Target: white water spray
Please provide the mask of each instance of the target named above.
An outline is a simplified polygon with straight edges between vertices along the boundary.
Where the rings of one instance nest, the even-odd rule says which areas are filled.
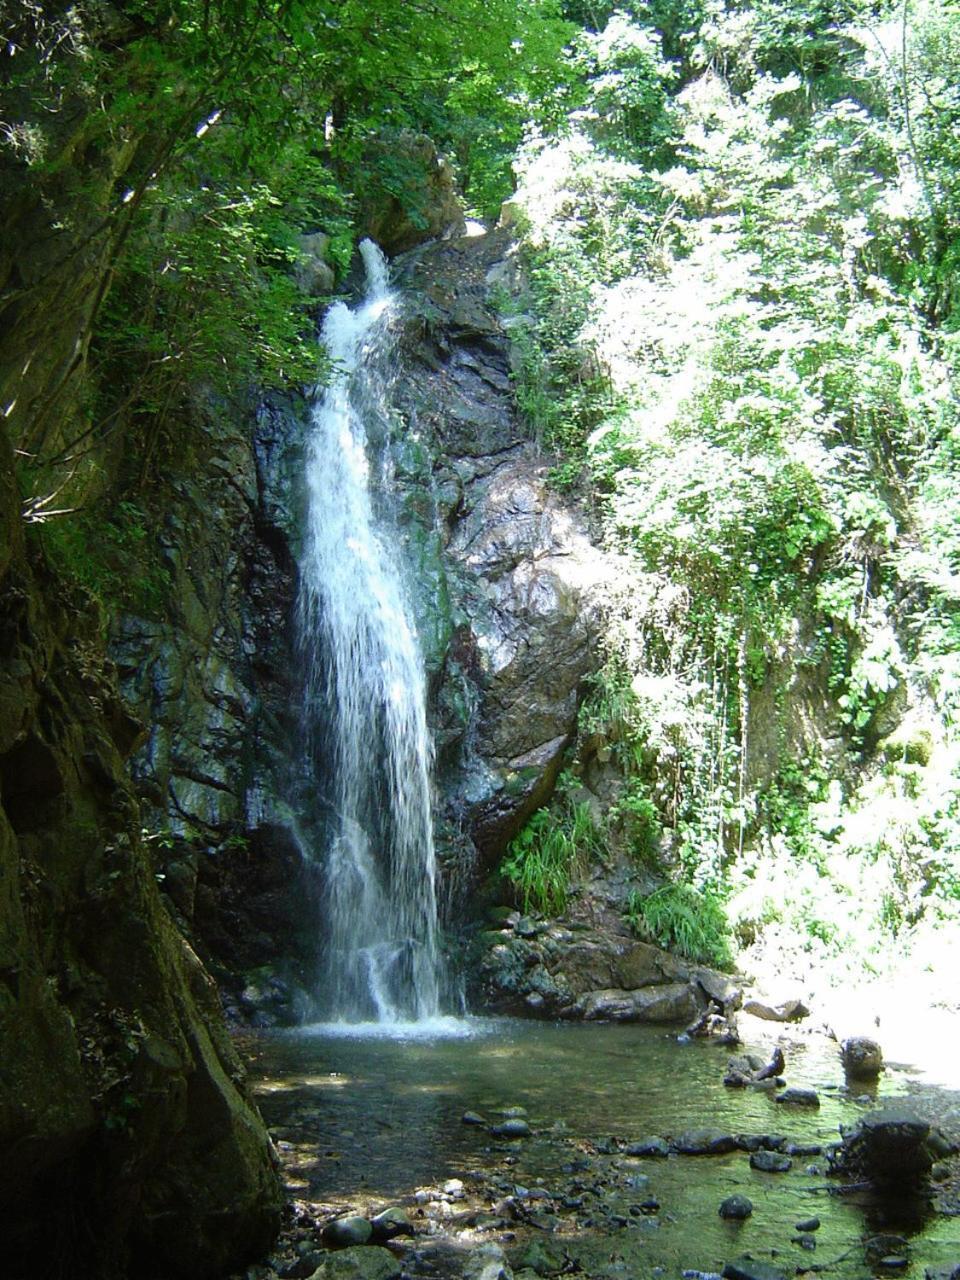
[[[388,287],[386,261],[372,241],[360,245],[367,272],[367,294],[356,311],[339,302],[328,311],[321,336],[338,370],[315,405],[306,468],[308,511],[298,607],[301,642],[306,662],[305,727],[307,750],[322,750],[332,781],[332,821],[323,874],[326,960],[321,1002],[335,1019],[389,1023],[432,1018],[438,1014],[437,916],[430,794],[431,746],[426,723],[423,666],[396,558],[397,532],[374,511],[366,425],[388,415],[389,316],[395,300]]]

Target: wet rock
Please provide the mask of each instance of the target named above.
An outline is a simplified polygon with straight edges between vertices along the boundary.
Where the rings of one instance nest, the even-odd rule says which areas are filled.
[[[686,1131],[674,1140],[673,1145],[674,1150],[683,1155],[712,1155],[728,1153],[737,1149],[737,1142],[735,1136],[722,1131],[706,1128]]]
[[[786,1280],[784,1272],[770,1264],[754,1259],[748,1255],[744,1256],[725,1264],[722,1273],[723,1280]]]
[[[792,1157],[805,1157],[818,1156],[823,1153],[823,1148],[821,1144],[813,1143],[806,1143],[788,1142],[784,1144],[783,1149],[785,1154]]]
[[[763,1134],[761,1135],[737,1135],[736,1139],[738,1148],[747,1152],[768,1151],[779,1151],[785,1146],[785,1138],[780,1135]]]
[[[789,1171],[792,1167],[792,1161],[788,1156],[767,1150],[760,1150],[751,1155],[749,1164],[752,1168],[766,1172],[780,1173]]]
[[[362,1216],[347,1216],[327,1223],[322,1229],[321,1236],[324,1244],[331,1248],[341,1249],[366,1244],[371,1238],[373,1231],[371,1222]]]
[[[461,1118],[461,1123],[470,1126],[484,1126],[488,1123],[482,1116],[475,1112],[469,1110],[464,1112]]]
[[[930,1125],[910,1111],[891,1108],[875,1112],[862,1118],[852,1133],[846,1134],[840,1147],[832,1156],[832,1167],[835,1172],[870,1180],[879,1190],[908,1194],[918,1192],[926,1181],[933,1163],[933,1159],[927,1142],[930,1132]]]
[[[347,1247],[328,1257],[309,1280],[393,1280],[401,1274],[400,1262],[388,1249],[374,1245]]]
[[[817,1246],[816,1238],[813,1234],[803,1233],[796,1237],[795,1242],[799,1247],[807,1251],[814,1251]]]
[[[942,1159],[958,1153],[958,1145],[950,1141],[940,1129],[932,1128],[927,1139],[927,1144],[932,1156]]]
[[[618,1022],[635,1022],[680,1024],[687,1023],[698,1011],[697,992],[690,983],[671,983],[630,991],[611,989],[591,992],[576,1003],[575,1010],[584,1020],[606,1020]]]
[[[668,1157],[670,1150],[669,1144],[662,1138],[657,1136],[649,1136],[628,1144],[625,1150],[625,1155],[633,1157]]]
[[[525,1138],[531,1136],[531,1130],[529,1124],[520,1117],[506,1119],[501,1123],[489,1126],[488,1132],[495,1137],[509,1139]]]
[[[843,1040],[841,1047],[841,1061],[845,1072],[848,1077],[855,1080],[875,1079],[883,1070],[883,1055],[879,1043],[867,1037],[857,1036]]]
[[[778,1004],[769,1003],[755,998],[751,998],[744,1001],[742,1008],[743,1012],[767,1021],[785,1022],[801,1020],[809,1015],[809,1010],[799,998],[789,999]]]
[[[820,1227],[821,1223],[819,1217],[810,1217],[794,1224],[796,1231],[804,1233],[816,1232]]]
[[[820,1104],[819,1096],[814,1089],[805,1087],[793,1086],[785,1089],[780,1093],[776,1095],[775,1101],[781,1104],[812,1108],[819,1108]]]
[[[960,1280],[960,1260],[958,1262],[941,1267],[926,1267],[924,1275],[924,1280]]]
[[[335,286],[336,278],[335,272],[325,259],[330,242],[330,237],[320,231],[300,236],[297,246],[302,255],[293,272],[300,288],[309,296],[314,298],[323,297],[331,293]]]
[[[720,1217],[731,1220],[745,1220],[753,1213],[753,1204],[746,1196],[735,1194],[724,1199],[719,1206],[718,1212]]]

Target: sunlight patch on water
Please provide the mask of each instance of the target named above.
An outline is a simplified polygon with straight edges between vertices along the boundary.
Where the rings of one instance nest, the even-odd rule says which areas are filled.
[[[316,1038],[332,1038],[358,1040],[384,1039],[402,1041],[414,1040],[423,1041],[478,1038],[491,1034],[497,1026],[497,1020],[486,1018],[438,1016],[412,1021],[323,1022],[304,1025],[295,1031],[297,1036]]]

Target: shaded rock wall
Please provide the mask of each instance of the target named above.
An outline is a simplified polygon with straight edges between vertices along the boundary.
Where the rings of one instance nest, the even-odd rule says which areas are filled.
[[[124,707],[103,651],[97,616],[45,568],[41,535],[24,541],[9,443],[0,440],[0,1066],[0,1141],[5,1152],[0,1187],[5,1210],[5,1263],[9,1274],[37,1274],[72,1257],[89,1275],[122,1273],[128,1253],[136,1252],[142,1274],[213,1275],[268,1244],[279,1222],[279,1192],[266,1131],[244,1092],[242,1070],[226,1034],[210,979],[163,909],[124,760],[139,729]]]
[[[29,167],[15,146],[0,154],[0,595],[0,1129],[4,1274],[121,1276],[135,1255],[137,1275],[215,1276],[267,1246],[279,1225],[280,1195],[269,1138],[248,1097],[211,980],[163,907],[140,808],[125,767],[142,727],[122,699],[105,652],[103,618],[86,593],[71,587],[48,566],[45,526],[24,524],[13,453],[37,496],[60,490],[60,505],[95,505],[116,470],[121,441],[107,437],[72,463],[54,461],[64,445],[85,433],[90,333],[133,207],[121,198],[126,185],[138,187],[159,144],[148,112],[127,127],[104,131],[103,116],[67,75],[50,110],[45,51],[34,38],[36,24],[59,23],[62,7],[38,5],[10,14],[8,55],[17,54],[17,73],[3,82],[8,120],[43,119],[44,164]],[[121,12],[106,5],[92,9],[85,35],[94,58],[107,46],[120,58],[131,29]]]

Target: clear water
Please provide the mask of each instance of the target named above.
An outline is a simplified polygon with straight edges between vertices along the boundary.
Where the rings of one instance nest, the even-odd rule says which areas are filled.
[[[305,672],[304,749],[330,814],[320,852],[325,965],[316,1006],[329,1018],[387,1023],[433,1018],[438,1012],[437,913],[431,807],[431,745],[426,725],[424,675],[417,637],[403,589],[397,532],[391,520],[390,495],[372,458],[370,429],[388,419],[393,360],[389,321],[397,302],[388,287],[386,261],[372,241],[361,243],[368,281],[365,299],[355,310],[339,302],[327,312],[321,339],[339,371],[315,403],[306,467],[308,502],[298,615]]]
[[[489,1207],[492,1180],[510,1188],[542,1184],[551,1194],[583,1197],[583,1208],[557,1212],[549,1238],[562,1244],[589,1275],[647,1275],[657,1265],[674,1278],[685,1268],[716,1272],[732,1257],[748,1251],[787,1270],[829,1263],[831,1276],[864,1277],[862,1238],[881,1228],[910,1232],[914,1273],[955,1260],[960,1249],[960,1219],[881,1221],[865,1206],[835,1195],[836,1181],[825,1176],[823,1159],[798,1156],[787,1174],[751,1170],[747,1154],[642,1160],[596,1150],[598,1141],[676,1135],[691,1128],[710,1127],[742,1134],[781,1134],[803,1144],[836,1142],[840,1123],[852,1124],[877,1098],[857,1101],[845,1091],[835,1048],[787,1046],[787,1081],[820,1089],[820,1111],[786,1108],[762,1091],[728,1089],[721,1083],[728,1052],[707,1042],[679,1046],[672,1035],[644,1027],[540,1024],[513,1020],[449,1019],[432,1036],[415,1027],[391,1037],[333,1034],[325,1027],[265,1035],[252,1045],[252,1071],[259,1103],[284,1152],[292,1195],[340,1210],[364,1211],[411,1200],[417,1189],[461,1177],[478,1206]],[[512,1106],[524,1107],[535,1137],[507,1144],[461,1122],[464,1110],[475,1110],[494,1122]],[[486,1237],[431,1221],[430,1210],[411,1206],[422,1231],[517,1242],[545,1232],[519,1223]],[[927,1089],[918,1100],[955,1128],[960,1124],[960,1097]],[[722,1198],[743,1193],[754,1203],[754,1215],[741,1225],[720,1220],[717,1210]],[[813,1215],[821,1219],[814,1252],[797,1245],[794,1224]],[[907,1075],[887,1072],[876,1095],[883,1100],[913,1087]],[[603,1201],[628,1224],[618,1228],[590,1207]],[[661,1203],[657,1214],[638,1212],[639,1203],[651,1195]],[[608,1271],[610,1256],[621,1258],[626,1271]],[[571,1161],[586,1156],[588,1169],[570,1172]],[[745,1048],[767,1053],[770,1044]]]

